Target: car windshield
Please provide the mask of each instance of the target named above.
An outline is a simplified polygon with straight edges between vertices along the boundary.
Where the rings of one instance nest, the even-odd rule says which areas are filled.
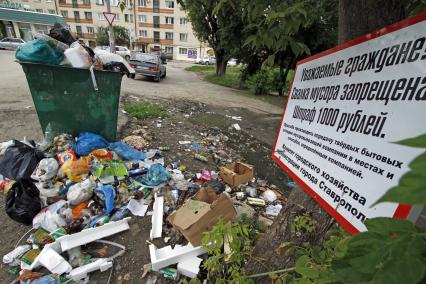
[[[157,55],[149,54],[135,54],[132,58],[133,60],[137,60],[143,62],[157,63],[158,57]]]

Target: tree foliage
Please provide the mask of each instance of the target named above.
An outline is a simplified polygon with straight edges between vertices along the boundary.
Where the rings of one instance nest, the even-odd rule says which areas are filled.
[[[121,26],[115,26],[117,25],[113,26],[113,34],[115,45],[128,46],[129,42],[129,33],[127,29]],[[102,27],[100,27],[96,35],[96,41],[97,45],[109,46],[108,28]]]

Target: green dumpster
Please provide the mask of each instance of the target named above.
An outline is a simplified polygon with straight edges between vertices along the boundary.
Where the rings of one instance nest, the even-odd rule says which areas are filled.
[[[49,123],[54,133],[67,133],[77,136],[80,132],[87,131],[93,132],[101,135],[110,141],[114,141],[116,137],[118,112],[122,75],[118,72],[98,70],[94,70],[98,90],[95,90],[90,71],[86,69],[73,68],[63,66],[47,65],[24,62],[18,62],[21,64],[26,77],[42,130],[44,132]]]

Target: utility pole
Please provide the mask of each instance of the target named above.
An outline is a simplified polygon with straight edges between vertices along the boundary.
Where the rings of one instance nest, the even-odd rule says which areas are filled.
[[[113,35],[113,31],[112,22],[109,26],[109,35],[110,51],[111,53],[115,53],[115,48]],[[111,13],[111,5],[110,0],[106,0],[107,8],[107,12],[110,13]]]

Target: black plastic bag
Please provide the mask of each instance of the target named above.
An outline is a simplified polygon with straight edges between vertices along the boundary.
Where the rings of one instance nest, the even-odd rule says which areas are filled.
[[[103,68],[104,70],[117,71],[121,73],[122,75],[126,75],[128,78],[130,73],[126,66],[121,62],[109,62],[105,64],[104,64]]]
[[[26,225],[31,225],[34,217],[40,212],[42,208],[40,199],[39,195],[39,191],[35,185],[29,180],[22,180],[13,184],[11,188],[7,194],[6,201],[6,212],[9,217],[17,222],[22,223]]]
[[[53,38],[57,40],[67,44],[70,45],[74,42],[76,41],[69,30],[60,24],[59,23],[55,23],[53,27],[50,31],[48,35]]]
[[[31,175],[36,168],[39,162],[44,156],[42,153],[35,148],[29,146],[19,141],[14,140],[14,145],[8,147],[4,155],[4,157],[0,162],[0,174],[10,179],[17,181],[23,179],[30,179]]]

